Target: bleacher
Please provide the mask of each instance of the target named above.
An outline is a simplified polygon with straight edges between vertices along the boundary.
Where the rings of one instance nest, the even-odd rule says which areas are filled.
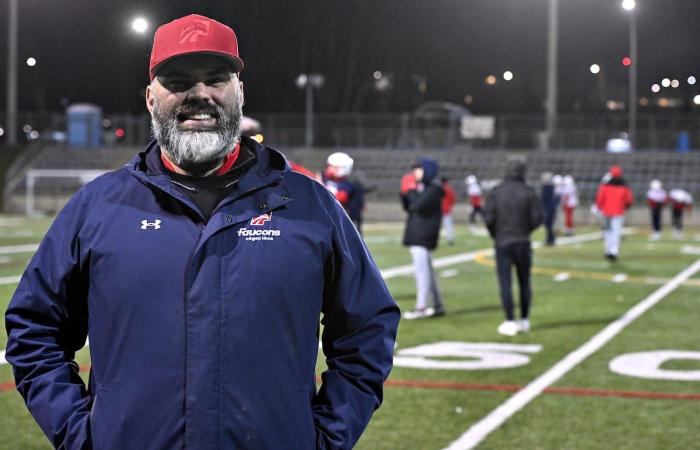
[[[472,149],[468,150],[400,150],[375,148],[346,150],[355,160],[354,176],[372,191],[367,196],[368,201],[396,202],[400,178],[420,156],[431,156],[439,162],[442,175],[448,177],[455,190],[460,193],[464,190],[463,179],[469,174],[477,175],[486,189],[501,179],[507,157],[516,153],[527,159],[528,164],[527,181],[533,186],[538,186],[541,173],[545,171],[562,174],[571,174],[575,177],[582,204],[590,204],[593,200],[598,183],[611,164],[620,164],[638,202],[643,204],[649,180],[659,178],[667,189],[681,187],[696,195],[700,193],[700,153],[653,152],[649,151],[624,154],[611,154],[600,151],[520,151]],[[74,149],[53,145],[33,150],[33,154],[18,160],[8,174],[4,195],[6,212],[24,212],[26,207],[26,172],[33,169],[113,170],[125,164],[141,148],[126,148]],[[81,184],[80,178],[56,178],[44,177],[36,180],[34,187],[37,209],[54,213]],[[319,148],[314,150],[300,149],[282,150],[290,159],[315,171],[323,170],[327,155],[339,149],[333,148]]]

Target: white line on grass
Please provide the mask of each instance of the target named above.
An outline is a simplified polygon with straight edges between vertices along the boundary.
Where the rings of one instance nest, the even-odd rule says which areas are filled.
[[[433,261],[434,268],[441,268],[465,262],[473,261],[476,257],[481,255],[486,256],[491,256],[494,252],[493,248],[487,248],[469,252],[438,258]],[[576,236],[564,237],[557,240],[558,245],[565,245],[601,239],[602,235],[599,231]],[[409,264],[386,269],[380,271],[385,280],[399,276],[409,275],[413,273],[413,265]],[[622,235],[626,235],[634,233],[634,228],[625,228]],[[532,248],[538,248],[542,247],[542,242],[533,242]]]
[[[28,253],[35,252],[38,248],[40,244],[27,244],[23,245],[4,246],[0,247],[0,254],[9,254],[24,253]]]
[[[6,351],[4,350],[0,350],[0,365],[6,364],[7,362],[5,358],[5,355]]]
[[[14,276],[0,277],[0,285],[13,284],[19,283],[21,279],[21,275],[16,275],[18,276]]]
[[[472,449],[486,438],[490,433],[498,428],[510,417],[516,413],[581,362],[604,346],[627,326],[659,302],[684,282],[700,270],[700,260],[698,260],[678,274],[672,279],[629,310],[622,316],[615,321],[611,323],[585,343],[515,394],[478,422],[473,425],[445,450],[465,450]]]

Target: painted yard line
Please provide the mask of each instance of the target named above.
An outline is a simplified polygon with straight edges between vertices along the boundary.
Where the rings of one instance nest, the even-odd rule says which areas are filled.
[[[700,260],[698,260],[677,275],[669,282],[656,290],[629,310],[621,317],[607,326],[585,343],[515,394],[485,417],[473,425],[446,449],[451,450],[463,450],[472,449],[485,439],[489,434],[498,428],[507,420],[585,359],[597,351],[610,341],[626,327],[659,302],[689,278],[700,270]]]
[[[0,277],[0,285],[13,284],[18,284],[21,279],[21,275],[16,275],[18,276],[14,276]]]
[[[6,350],[1,350],[0,353],[0,365],[7,363],[7,362],[5,358]]]
[[[28,253],[35,252],[39,246],[38,242],[34,244],[17,245],[9,246],[4,246],[0,247],[0,254],[7,254]]]
[[[492,247],[469,252],[438,258],[433,261],[434,268],[440,268],[475,260],[478,257],[493,255],[494,251]],[[411,264],[386,269],[379,271],[385,280],[399,276],[408,275],[413,274],[413,265]],[[602,236],[600,232],[595,232],[577,236],[567,237],[559,239],[559,244],[565,245],[601,239]],[[622,234],[631,234],[635,230],[631,228],[625,228]],[[542,247],[542,242],[533,242],[532,248],[538,248]]]

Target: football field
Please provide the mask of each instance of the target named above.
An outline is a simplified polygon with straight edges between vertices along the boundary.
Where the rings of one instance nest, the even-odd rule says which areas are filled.
[[[700,262],[700,230],[687,230],[683,240],[673,240],[668,230],[661,241],[649,242],[646,230],[628,229],[623,241],[620,260],[614,264],[605,260],[598,229],[580,229],[574,238],[561,239],[556,247],[536,247],[533,258],[531,332],[513,337],[500,336],[495,329],[504,318],[499,302],[490,240],[481,229],[470,233],[465,224],[459,224],[455,246],[442,245],[433,255],[447,310],[445,317],[400,322],[394,368],[386,386],[383,406],[379,409],[356,448],[364,450],[515,449],[700,449]],[[0,216],[0,304],[4,312],[21,273],[51,220]],[[365,238],[402,312],[412,308],[416,296],[408,250],[400,245],[402,224],[368,224]],[[5,333],[0,333],[0,450],[51,449],[50,445],[28,413],[12,382],[11,368],[4,362]],[[90,362],[86,348],[77,356],[86,377]],[[324,369],[323,357],[319,355],[318,374]],[[541,242],[540,231],[533,238]]]

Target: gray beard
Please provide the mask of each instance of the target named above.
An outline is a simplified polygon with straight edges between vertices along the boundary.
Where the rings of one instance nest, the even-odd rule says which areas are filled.
[[[194,175],[202,176],[216,167],[233,148],[240,138],[240,125],[242,110],[240,104],[236,103],[229,110],[216,106],[218,127],[213,130],[181,130],[178,124],[177,115],[177,109],[169,113],[161,110],[157,101],[154,101],[151,123],[153,133],[161,148],[171,162],[180,168]]]

